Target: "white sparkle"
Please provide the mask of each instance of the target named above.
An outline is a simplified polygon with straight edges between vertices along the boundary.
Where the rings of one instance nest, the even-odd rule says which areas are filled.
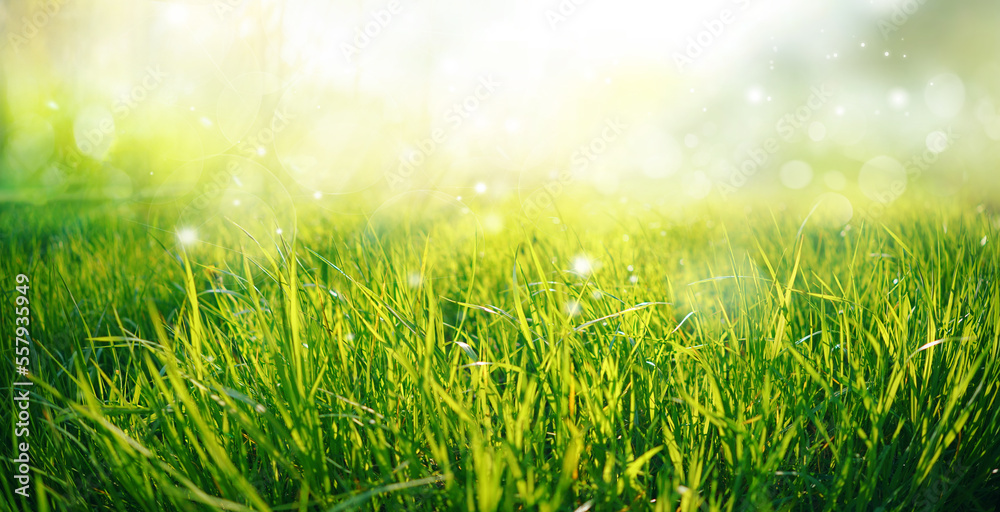
[[[178,230],[177,235],[178,239],[182,244],[187,245],[191,244],[197,241],[197,233],[194,229],[190,228],[185,228]]]
[[[577,273],[586,276],[593,272],[593,264],[587,257],[583,256],[579,256],[574,259],[573,264],[573,270]]]

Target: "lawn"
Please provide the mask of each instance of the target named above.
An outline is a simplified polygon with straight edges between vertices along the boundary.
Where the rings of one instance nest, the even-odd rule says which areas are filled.
[[[149,212],[131,202],[0,206],[3,361],[15,361],[15,332],[30,343],[30,419],[31,499],[20,497],[16,479],[4,475],[1,501],[25,510],[546,510],[837,510],[991,510],[1000,499],[1000,210],[969,198],[932,206],[912,196],[896,202],[877,218],[856,217],[846,226],[795,200],[741,206],[711,201],[683,208],[660,202],[566,195],[553,207],[529,217],[515,201],[416,193],[378,207],[361,203],[337,212],[305,204],[296,209],[297,229],[256,229],[229,218],[182,234],[154,227]],[[1,445],[9,461],[20,441],[11,429]],[[22,301],[31,309],[25,332],[16,327]],[[4,425],[16,422],[12,406],[2,408]]]

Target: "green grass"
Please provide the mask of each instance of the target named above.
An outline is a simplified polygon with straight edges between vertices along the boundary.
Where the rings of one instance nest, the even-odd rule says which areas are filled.
[[[530,222],[514,205],[470,204],[471,210],[503,228],[483,230],[459,209],[382,209],[376,221],[303,209],[296,239],[256,243],[233,229],[201,233],[204,242],[181,249],[171,233],[145,228],[143,214],[122,206],[2,207],[2,360],[13,361],[14,275],[31,277],[33,499],[20,500],[5,473],[0,501],[30,510],[571,510],[588,503],[592,510],[990,510],[1000,499],[1000,330],[1000,241],[996,211],[966,202],[945,208],[897,205],[878,223],[855,221],[849,229],[806,218],[810,205],[736,212],[720,207],[675,212],[666,206],[580,200],[577,207]],[[9,429],[1,446],[8,461],[16,439]],[[0,415],[10,425],[12,407],[5,404]]]

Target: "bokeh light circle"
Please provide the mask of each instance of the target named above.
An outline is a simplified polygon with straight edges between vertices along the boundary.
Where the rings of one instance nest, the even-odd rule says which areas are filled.
[[[798,160],[792,160],[783,164],[779,171],[779,177],[782,185],[790,189],[797,190],[805,188],[812,182],[813,176],[813,172],[812,168],[808,163]]]

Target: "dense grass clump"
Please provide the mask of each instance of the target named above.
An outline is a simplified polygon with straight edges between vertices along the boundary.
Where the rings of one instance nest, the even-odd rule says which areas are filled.
[[[411,208],[384,208],[367,218],[299,210],[299,232],[265,242],[234,231],[199,232],[200,241],[181,246],[173,233],[151,229],[128,207],[2,208],[3,359],[12,361],[14,275],[31,277],[33,499],[21,500],[5,476],[2,501],[37,510],[815,510],[988,510],[1000,501],[1000,243],[997,212],[971,204],[938,209],[897,205],[877,222],[855,221],[845,228],[790,206],[786,211],[706,209],[675,214],[666,207],[611,202],[527,220],[517,208],[474,204],[452,210]],[[9,430],[2,446],[7,460],[15,439]],[[11,406],[0,413],[9,426]]]

